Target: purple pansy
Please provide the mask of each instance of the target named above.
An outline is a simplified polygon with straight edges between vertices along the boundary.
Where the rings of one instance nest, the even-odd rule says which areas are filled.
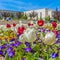
[[[15,38],[11,38],[10,41],[11,42],[15,40]]]
[[[0,46],[0,50],[2,50],[2,46]]]
[[[23,60],[25,60],[25,58],[20,59]]]
[[[27,52],[31,52],[33,50],[29,47],[27,48],[22,48]]]
[[[41,32],[45,32],[45,28],[41,28]]]
[[[36,44],[36,41],[34,41],[33,44]]]
[[[17,34],[17,41],[19,38],[20,34]]]
[[[22,42],[16,41],[14,45],[16,47],[18,47],[21,43]]]
[[[60,38],[60,34],[57,34],[57,38]]]
[[[8,46],[13,47],[14,47],[14,43],[12,43]]]
[[[3,51],[0,51],[0,55],[3,55]]]
[[[57,39],[56,44],[59,43],[60,43],[60,39]]]
[[[14,50],[12,49],[14,48],[10,47],[8,49],[7,47],[7,52],[10,52]]]
[[[54,53],[51,53],[50,57],[54,58],[58,57],[58,53],[52,52]]]
[[[50,32],[50,30],[46,29],[44,33]]]
[[[38,60],[45,60],[43,58],[39,58]]]
[[[10,51],[12,52],[8,52],[8,57],[13,57],[15,55],[15,51]]]
[[[30,43],[29,42],[25,42],[25,45],[28,47],[30,47]]]
[[[57,50],[60,50],[60,48],[57,48]]]
[[[4,51],[3,54],[5,56],[7,52],[8,51]]]
[[[21,36],[19,35],[21,34],[17,34],[17,37]]]
[[[1,46],[1,48],[2,50],[6,48],[7,48],[7,44],[5,44]]]
[[[41,32],[41,28],[38,28],[38,32]]]

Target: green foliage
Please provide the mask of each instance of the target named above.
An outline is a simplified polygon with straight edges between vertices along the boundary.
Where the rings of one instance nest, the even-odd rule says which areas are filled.
[[[27,19],[27,15],[25,14],[23,14],[22,17],[22,19]]]
[[[48,16],[44,19],[47,21],[50,21],[50,16]]]
[[[10,17],[13,18],[14,18],[14,14],[12,13],[10,13]]]
[[[38,19],[38,14],[37,16],[37,21]]]
[[[40,17],[40,20],[42,20],[42,17]]]
[[[1,20],[3,18],[1,17],[0,17]]]

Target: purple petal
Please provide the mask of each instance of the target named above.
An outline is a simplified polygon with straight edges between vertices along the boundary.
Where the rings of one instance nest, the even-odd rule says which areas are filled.
[[[58,57],[58,53],[52,52],[54,53],[51,53],[50,57],[54,58]]]
[[[57,50],[60,50],[60,48],[57,48]]]
[[[25,58],[20,59],[23,60],[25,60]]]
[[[17,41],[16,41],[14,45],[16,47],[20,46],[21,42]]]
[[[27,52],[31,52],[32,49],[28,47],[29,48],[22,48]]]
[[[30,43],[29,42],[25,42],[25,45],[28,47],[30,47]]]
[[[60,34],[57,34],[57,38],[60,38]]]
[[[13,51],[8,53],[8,57],[13,57],[15,54],[15,52]]]
[[[10,46],[7,50],[7,52],[9,52],[13,51],[13,48],[11,47]]]
[[[13,47],[14,47],[14,43],[12,43],[8,46]]]
[[[39,58],[38,60],[45,60],[43,58]]]
[[[11,38],[10,41],[11,42],[15,40],[15,38]]]
[[[0,55],[3,55],[3,51],[0,51]]]

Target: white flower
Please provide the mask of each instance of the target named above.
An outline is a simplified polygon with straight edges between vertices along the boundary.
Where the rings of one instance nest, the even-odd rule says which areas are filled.
[[[27,41],[28,42],[32,42],[36,40],[36,37],[35,30],[32,28],[33,29],[27,28],[28,29],[24,31],[24,35],[23,33],[19,38],[19,40],[23,42]]]

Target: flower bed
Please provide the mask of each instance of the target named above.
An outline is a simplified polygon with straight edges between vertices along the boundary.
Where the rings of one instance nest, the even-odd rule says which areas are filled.
[[[57,23],[53,22],[52,21],[52,25],[50,22],[50,26],[44,25],[44,21],[38,21],[36,26],[33,26],[35,25],[30,23],[26,24],[28,25],[28,28],[24,28],[26,27],[22,25],[18,26],[14,23],[12,25],[8,24],[2,28],[1,26],[0,30],[0,55],[6,59],[4,60],[60,60],[60,43],[59,45],[60,41],[60,33],[57,28]]]

